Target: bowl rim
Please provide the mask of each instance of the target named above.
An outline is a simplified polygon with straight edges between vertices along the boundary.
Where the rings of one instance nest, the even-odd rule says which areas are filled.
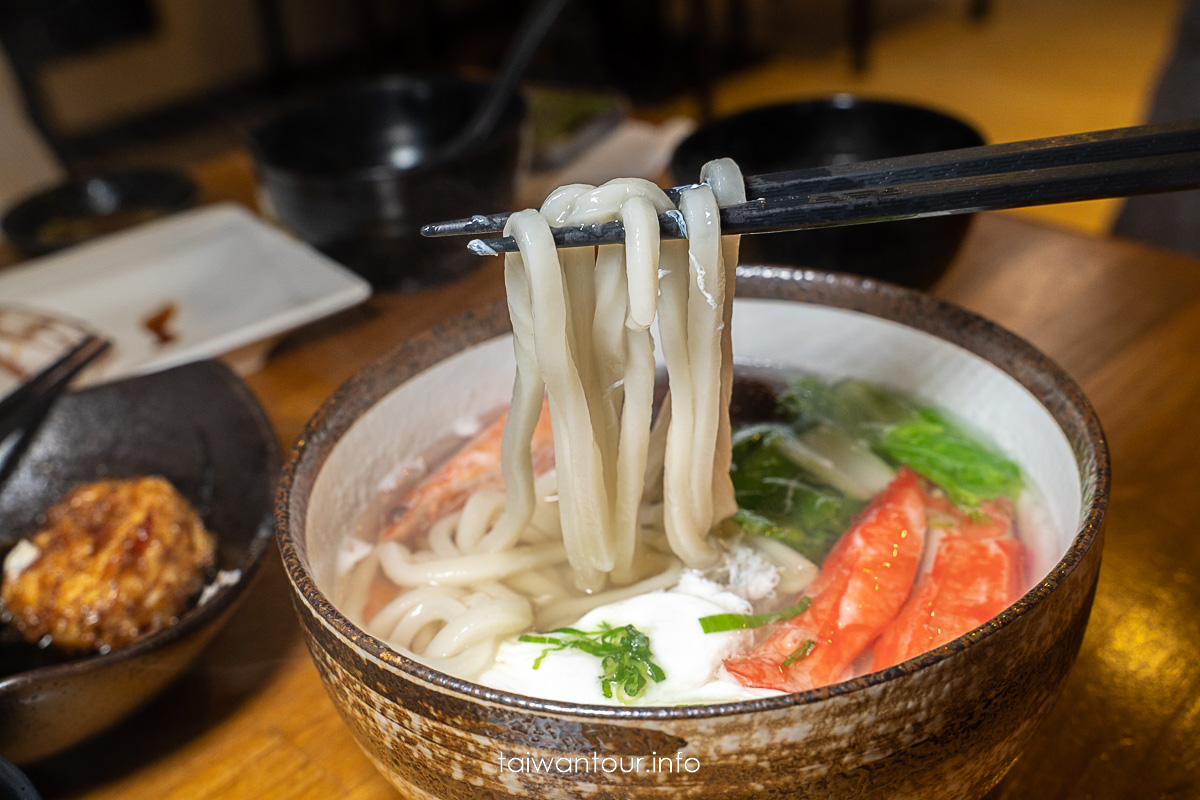
[[[14,800],[41,800],[41,796],[27,775],[15,764],[0,756],[0,788],[7,789],[15,793]]]
[[[36,235],[39,226],[53,218],[62,204],[87,194],[90,185],[98,181],[109,185],[117,191],[120,197],[118,209],[129,204],[132,183],[151,182],[153,198],[141,199],[135,202],[159,212],[156,218],[171,215],[196,206],[200,197],[199,185],[185,171],[165,168],[146,168],[96,172],[73,177],[43,188],[23,197],[5,211],[0,219],[0,229],[22,253],[36,256],[49,254],[99,238],[105,234],[81,237],[61,244],[47,245],[37,242]],[[84,216],[100,218],[107,215],[88,212]]]
[[[767,117],[792,111],[825,111],[829,113],[880,110],[917,113],[975,139],[974,146],[987,144],[987,138],[979,124],[958,112],[920,100],[912,101],[906,99],[868,94],[862,95],[851,92],[835,93],[802,97],[792,100],[748,107],[714,119],[699,126],[678,143],[673,149],[667,167],[676,178],[682,179],[683,167],[694,162],[703,163],[703,159],[690,152],[700,147],[707,139],[720,138],[718,134],[729,125],[744,124],[758,117]]]
[[[265,513],[247,542],[238,564],[233,568],[241,571],[238,580],[231,584],[219,586],[215,594],[202,605],[193,605],[173,624],[124,646],[105,653],[88,654],[59,663],[24,670],[0,677],[0,696],[18,692],[24,687],[108,669],[119,664],[133,664],[146,653],[166,649],[223,618],[241,599],[261,568],[271,544],[273,529]],[[275,431],[261,406],[247,385],[229,367],[218,361],[207,360],[180,366],[164,372],[206,369],[229,391],[253,418],[267,449],[268,470],[272,478],[280,473],[282,456]],[[135,376],[118,382],[102,384],[80,391],[107,390],[118,383],[135,383],[144,378],[161,376],[162,372],[143,376]]]
[[[514,93],[492,133],[472,151],[450,160],[437,155],[405,168],[384,164],[317,170],[299,170],[281,163],[267,151],[263,138],[320,107],[340,103],[353,97],[380,94],[401,90],[416,92],[433,90],[440,87],[455,90],[479,90],[481,98],[490,83],[443,73],[403,73],[349,82],[279,111],[253,128],[247,137],[256,170],[264,174],[269,172],[273,178],[309,183],[354,181],[370,183],[395,180],[400,176],[417,176],[443,168],[465,158],[472,158],[493,149],[512,131],[519,129],[528,116],[528,106],[521,93]]]
[[[317,587],[303,561],[297,539],[305,536],[308,495],[328,455],[355,420],[398,386],[450,356],[495,337],[494,332],[458,338],[448,345],[446,332],[456,325],[477,319],[485,324],[508,320],[503,299],[484,310],[471,311],[405,341],[346,381],[325,401],[303,429],[285,463],[276,498],[276,533],[288,578],[300,600],[353,649],[403,675],[450,693],[519,710],[610,721],[702,719],[785,709],[854,693],[918,672],[984,640],[1026,614],[1054,591],[1082,562],[1101,534],[1110,486],[1110,463],[1105,435],[1095,411],[1075,381],[1053,361],[1022,338],[991,321],[947,301],[895,285],[843,273],[765,266],[738,266],[738,298],[786,300],[860,312],[928,333],[964,348],[1009,375],[1028,390],[1049,413],[1073,445],[1083,494],[1080,527],[1063,555],[1047,573],[1019,599],[990,621],[939,647],[880,671],[807,691],[738,702],[689,706],[600,706],[535,698],[493,689],[438,671],[400,654],[344,617]],[[1002,362],[982,351],[991,346],[1008,355]],[[911,319],[902,319],[904,308],[916,309]],[[348,411],[356,403],[362,408],[358,414]],[[380,382],[388,382],[390,389],[379,390]]]
[[[713,119],[696,128],[676,148],[677,152],[686,143],[733,122],[787,111],[810,110],[828,110],[834,112],[865,110],[890,110],[916,113],[938,119],[978,138],[981,144],[986,143],[986,137],[978,124],[958,111],[925,101],[871,94],[860,94],[853,92],[837,92],[830,94],[823,94],[800,97],[790,100],[747,107]]]

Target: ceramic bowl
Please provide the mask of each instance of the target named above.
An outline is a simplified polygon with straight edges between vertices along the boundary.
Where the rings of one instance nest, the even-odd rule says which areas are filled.
[[[166,170],[140,170],[103,174],[71,180],[30,197],[8,211],[0,224],[6,237],[26,256],[40,256],[127,228],[133,227],[195,206],[199,195],[198,186],[184,174]]]
[[[799,367],[836,377],[861,375],[943,404],[988,433],[1018,460],[1045,498],[1045,535],[1032,550],[1039,581],[999,617],[941,647],[886,670],[811,691],[734,704],[667,708],[601,707],[549,701],[494,691],[438,672],[397,654],[356,627],[330,601],[339,540],[397,463],[433,444],[457,417],[503,406],[510,396],[513,366],[507,314],[502,307],[464,317],[408,342],[340,388],[312,419],[285,468],[277,505],[277,530],[304,633],[327,691],[366,754],[406,798],[651,798],[878,797],[947,800],[980,797],[1005,773],[1052,705],[1081,644],[1098,574],[1109,472],[1103,433],[1086,400],[1068,376],[1028,344],[984,319],[925,295],[848,276],[763,268],[741,268],[734,317],[735,359],[744,363]],[[642,771],[624,772],[640,756]]]
[[[271,545],[270,502],[281,459],[275,433],[252,393],[234,373],[219,362],[209,361],[70,393],[60,399],[0,491],[0,558],[20,538],[35,531],[39,515],[75,484],[94,480],[159,474],[167,479],[191,502],[218,541],[218,566],[227,579],[207,601],[185,613],[176,624],[106,654],[64,660],[0,638],[0,755],[20,765],[56,753],[99,732],[129,713],[179,675],[217,632],[244,593]]]
[[[817,169],[865,161],[984,145],[983,136],[966,121],[945,112],[901,102],[865,99],[845,94],[754,108],[705,123],[677,146],[670,167],[676,184],[695,182],[705,161],[721,157],[733,158],[746,175],[805,169]],[[959,214],[792,232],[743,238],[741,255],[744,263],[762,263],[851,272],[916,288],[930,288],[949,268],[968,230],[973,215]]]
[[[40,800],[41,796],[27,777],[15,765],[0,756],[0,800]]]
[[[298,236],[365,277],[379,290],[412,290],[459,278],[478,268],[481,262],[458,242],[420,237],[419,228],[425,223],[468,216],[480,209],[511,208],[515,190],[525,106],[520,96],[512,99],[495,131],[476,148],[449,160],[438,154],[467,121],[486,93],[487,85],[448,76],[393,76],[344,86],[271,119],[253,131],[250,143],[268,212]]]

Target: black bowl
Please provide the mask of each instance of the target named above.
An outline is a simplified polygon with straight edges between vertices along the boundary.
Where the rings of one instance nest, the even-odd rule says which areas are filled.
[[[448,162],[436,153],[461,129],[483,97],[487,85],[448,77],[394,77],[343,88],[273,119],[253,132],[251,144],[260,180],[273,215],[296,234],[367,278],[379,290],[407,290],[460,278],[481,264],[461,240],[423,239],[418,230],[424,223],[508,209],[513,200],[524,102],[514,97],[493,135],[475,150]]]
[[[72,180],[27,198],[9,211],[1,223],[4,233],[22,253],[28,256],[42,255],[194,206],[198,198],[198,186],[183,174],[159,169],[110,173]]]
[[[28,778],[14,765],[0,756],[0,800],[40,800],[40,796]]]
[[[676,184],[694,183],[705,161],[721,157],[733,158],[747,175],[825,166],[982,145],[983,137],[967,123],[938,111],[901,103],[863,100],[841,95],[832,98],[781,104],[749,110],[702,126],[678,146],[670,164]],[[930,287],[948,269],[970,225],[970,214],[742,237],[741,260],[745,263],[775,264],[851,272],[921,289]]]
[[[108,727],[151,697],[183,671],[231,614],[270,548],[273,494],[281,460],[276,436],[263,411],[245,384],[223,364],[208,361],[67,394],[59,401],[0,492],[0,558],[20,538],[35,531],[38,516],[76,483],[104,479],[158,474],[169,480],[196,508],[218,542],[218,569],[236,573],[237,580],[220,587],[208,601],[186,612],[176,624],[107,654],[71,659],[53,659],[46,653],[12,641],[0,646],[0,755],[20,765],[60,751]]]

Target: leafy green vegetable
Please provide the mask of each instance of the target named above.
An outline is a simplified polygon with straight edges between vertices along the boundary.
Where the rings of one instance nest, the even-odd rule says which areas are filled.
[[[780,450],[780,443],[795,436],[787,426],[766,424],[746,428],[735,434],[731,475],[739,510],[732,519],[745,530],[780,540],[810,559],[819,563],[862,506],[861,502],[847,497],[839,490],[822,484],[799,467]]]
[[[712,633],[743,629],[754,629],[765,625],[790,619],[804,612],[811,604],[811,598],[802,596],[798,602],[793,605],[778,611],[754,615],[738,614],[729,613],[706,616],[699,619],[702,630],[706,633]]]
[[[907,419],[915,412],[916,407],[900,394],[869,382],[854,380],[845,380],[832,384],[814,376],[802,376],[792,382],[789,391],[779,399],[779,410],[797,432],[803,432],[823,422],[839,429],[849,436],[873,445],[886,429]]]
[[[814,376],[804,376],[793,381],[790,390],[779,399],[780,411],[797,431],[802,431],[823,421],[834,420],[837,406],[836,393],[831,385]]]
[[[601,659],[603,673],[600,678],[603,695],[607,698],[617,697],[620,702],[627,704],[644,692],[648,679],[659,683],[666,678],[661,666],[654,663],[648,636],[632,625],[614,628],[602,622],[598,631],[585,632],[572,628],[560,628],[545,634],[521,635],[519,641],[551,645],[534,661],[533,669],[538,669],[543,659],[551,652],[570,648],[577,649]]]
[[[872,383],[856,380],[843,380],[834,386],[835,402],[834,424],[851,436],[859,439],[869,445],[874,445],[892,426],[908,420],[918,409],[911,401],[894,391]]]
[[[904,464],[944,489],[954,503],[976,509],[980,501],[1001,495],[1016,498],[1023,484],[1019,467],[934,409],[922,407],[897,392],[865,381],[846,380],[831,384],[811,375],[797,378],[779,401],[779,413],[787,421],[748,426],[735,432],[731,476],[739,509],[731,520],[746,531],[777,539],[819,564],[869,498],[890,481],[890,469]]]
[[[1002,495],[1016,498],[1022,486],[1022,475],[1017,465],[960,429],[940,413],[930,408],[923,408],[908,420],[890,429],[879,444],[879,451],[885,456],[912,469],[943,488],[951,500],[959,505],[974,507],[982,500]]]
[[[790,665],[806,658],[810,655],[816,644],[815,640],[810,638],[803,641],[799,647],[794,651],[782,662],[781,666],[786,667]]]
[[[850,437],[838,428],[823,422],[798,435],[781,436],[777,443],[780,453],[797,466],[804,469],[821,483],[835,488],[851,498],[866,501],[885,488],[895,478],[895,471],[862,443]]]
[[[823,559],[831,548],[836,536],[817,535],[796,526],[777,521],[778,515],[767,515],[740,508],[731,519],[746,532],[778,540],[815,563]]]
[[[977,506],[979,501],[1001,495],[1016,497],[1023,483],[1018,466],[964,430],[946,415],[933,408],[919,406],[910,399],[890,389],[863,381],[847,380],[830,385],[813,376],[805,376],[794,381],[788,393],[780,399],[780,411],[790,416],[790,423],[797,432],[819,431],[827,425],[866,445],[893,464],[906,465],[943,488],[955,503],[969,507]]]

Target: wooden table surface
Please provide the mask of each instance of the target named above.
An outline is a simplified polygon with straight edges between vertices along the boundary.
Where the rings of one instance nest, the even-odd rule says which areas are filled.
[[[1090,238],[992,213],[977,220],[957,263],[933,292],[997,321],[1044,350],[1080,382],[1098,411],[1109,436],[1114,472],[1104,565],[1086,639],[1062,697],[1032,745],[988,799],[1200,798],[1200,528],[1194,515],[1200,490],[1200,262],[1122,242]],[[192,670],[149,705],[98,739],[28,769],[47,800],[62,798],[314,798],[396,799],[396,793],[361,754],[327,697],[301,639],[280,562],[273,555],[237,613]],[[501,297],[499,263],[488,259],[474,275],[454,285],[405,296],[378,295],[363,306],[294,333],[276,350],[265,369],[248,380],[288,444],[317,406],[342,380],[394,344],[462,309]],[[254,200],[247,159],[237,155],[196,169],[208,199]]]

